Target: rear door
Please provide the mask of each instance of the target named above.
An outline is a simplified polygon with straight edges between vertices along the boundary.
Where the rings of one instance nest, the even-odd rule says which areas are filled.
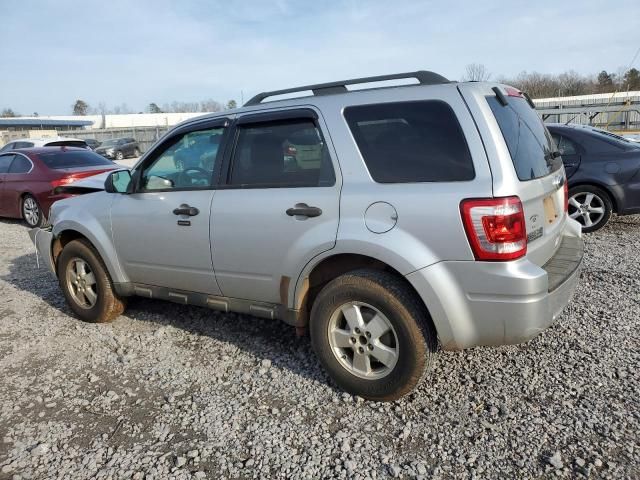
[[[5,182],[7,173],[15,155],[13,154],[0,154],[0,215],[7,215],[9,211],[8,202],[5,196],[6,195],[5,188]]]
[[[527,246],[527,259],[541,266],[551,258],[559,246],[566,219],[564,186],[566,179],[561,157],[557,152],[552,138],[541,119],[522,92],[512,87],[501,85],[467,83],[459,85],[459,89],[477,120],[478,127],[484,139],[492,170],[494,197],[517,195],[521,201],[524,211],[528,241]]]
[[[2,201],[9,215],[14,216],[20,215],[21,204],[22,200],[21,196],[24,192],[29,191],[34,194],[40,193],[32,188],[36,186],[31,183],[33,166],[33,162],[24,155],[20,154],[15,154],[12,162],[7,173],[5,174]]]
[[[223,183],[216,192],[213,202],[211,219],[212,253],[217,280],[224,296],[273,303],[286,303],[284,296],[290,281],[295,282],[300,271],[313,257],[335,245],[339,219],[340,182],[335,161],[331,156],[322,121],[313,109],[295,109],[263,114],[247,114],[237,120],[232,152],[228,156],[226,172]],[[317,161],[300,163],[292,158],[290,147],[295,139],[302,137],[307,139],[307,146],[317,152]]]

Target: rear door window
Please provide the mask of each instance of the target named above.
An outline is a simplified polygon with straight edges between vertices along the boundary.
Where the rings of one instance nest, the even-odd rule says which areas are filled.
[[[7,173],[14,157],[13,153],[8,155],[0,155],[0,174],[4,174]]]
[[[452,108],[446,102],[431,100],[426,101],[401,102],[347,107],[343,112],[358,147],[373,180],[379,183],[451,182],[472,180],[475,176],[472,159],[463,132]]]
[[[504,107],[495,96],[486,96],[487,101],[496,119],[504,138],[511,156],[518,177],[522,182],[546,176],[560,168],[562,161],[559,157],[554,158],[554,144],[550,134],[535,111],[528,103],[525,98],[512,96],[507,97],[509,103]]]
[[[331,186],[335,184],[335,175],[326,144],[320,131],[312,120],[305,118],[293,118],[291,119],[252,123],[239,126],[230,177],[230,184],[234,186],[260,188],[308,187]]]
[[[30,161],[22,155],[15,155],[14,161],[12,163],[9,169],[8,173],[15,174],[23,174],[27,173],[32,169],[32,165]]]

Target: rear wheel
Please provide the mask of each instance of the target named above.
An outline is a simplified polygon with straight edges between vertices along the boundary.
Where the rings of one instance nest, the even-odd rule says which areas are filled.
[[[351,393],[372,400],[394,400],[413,390],[424,374],[436,349],[436,335],[425,307],[415,293],[402,280],[387,272],[371,270],[358,270],[341,276],[327,284],[315,299],[311,313],[310,330],[312,346],[322,364],[338,386]]]
[[[59,282],[68,304],[77,316],[86,322],[97,323],[109,322],[124,312],[126,305],[125,300],[117,295],[113,288],[111,279],[105,266],[97,253],[89,243],[83,240],[74,240],[66,245],[60,254],[57,265],[57,271]]]
[[[600,188],[589,185],[581,185],[570,189],[569,194],[568,213],[570,217],[581,223],[583,232],[588,233],[598,230],[606,225],[610,218],[612,213],[612,203],[608,194]]]
[[[122,151],[117,151],[115,155],[116,160],[122,160],[124,159],[124,155]]]
[[[29,195],[25,195],[22,201],[22,216],[25,221],[27,225],[33,228],[38,227],[43,224],[43,217],[42,212],[36,200],[33,196]]]

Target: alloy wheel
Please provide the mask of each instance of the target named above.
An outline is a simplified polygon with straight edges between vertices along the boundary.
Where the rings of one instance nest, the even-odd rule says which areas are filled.
[[[87,262],[79,258],[73,258],[67,265],[66,273],[67,287],[74,301],[82,308],[89,309],[95,306],[98,298],[97,291],[97,285],[95,276]]]
[[[354,375],[364,379],[371,380],[383,378],[392,372],[398,360],[399,352],[398,338],[394,328],[390,321],[380,310],[366,303],[353,301],[342,305],[333,313],[328,326],[328,337],[332,352],[342,367]]]
[[[570,197],[569,202],[569,217],[576,220],[586,227],[590,227],[601,222],[605,215],[605,204],[602,198],[596,194],[591,192],[579,192]]]
[[[35,226],[39,223],[40,215],[39,208],[35,199],[31,197],[26,197],[23,202],[23,216],[26,222],[31,226]]]

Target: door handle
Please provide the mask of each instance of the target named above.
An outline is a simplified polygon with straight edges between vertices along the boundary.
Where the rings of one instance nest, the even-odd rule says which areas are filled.
[[[309,206],[305,203],[300,203],[294,207],[286,210],[286,214],[290,216],[295,216],[316,217],[322,215],[322,210],[317,207]]]
[[[188,204],[182,204],[177,208],[173,210],[173,215],[178,215],[195,216],[199,214],[199,210],[197,208],[189,206]]]

